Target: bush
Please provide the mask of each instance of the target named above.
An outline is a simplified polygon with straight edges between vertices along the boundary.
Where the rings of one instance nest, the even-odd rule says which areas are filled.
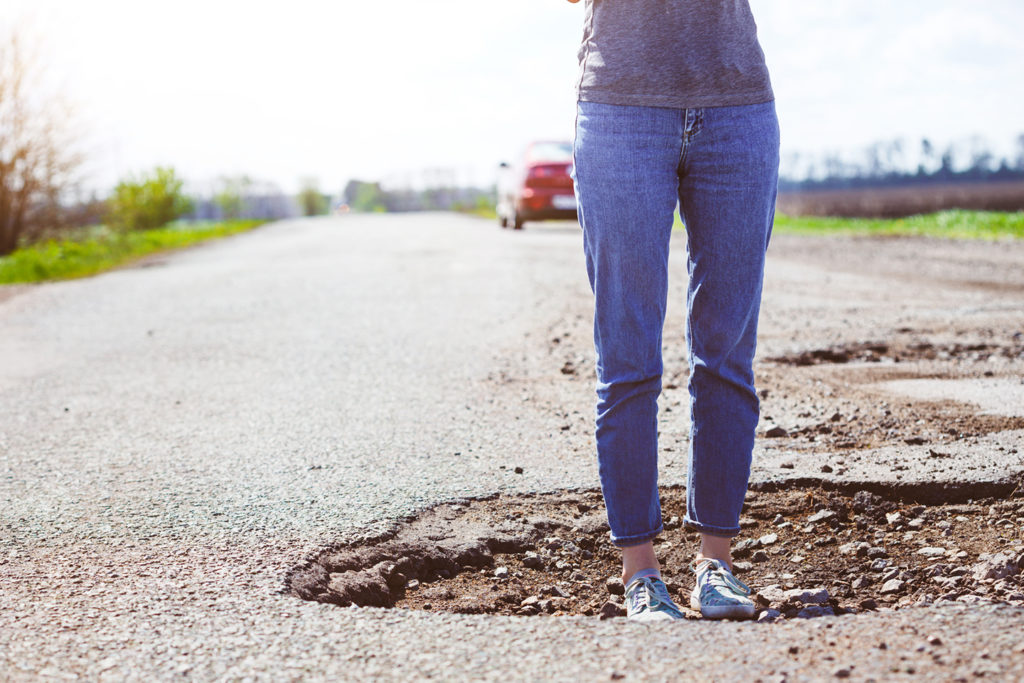
[[[183,181],[177,177],[173,168],[165,167],[157,167],[150,174],[124,180],[117,185],[108,205],[107,223],[112,228],[123,231],[146,230],[161,227],[187,213],[191,210],[192,202],[182,193]]]

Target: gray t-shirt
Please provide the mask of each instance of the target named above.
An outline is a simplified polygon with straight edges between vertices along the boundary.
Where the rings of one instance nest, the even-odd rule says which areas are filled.
[[[584,34],[579,51],[580,77],[577,92],[579,100],[611,104],[670,107],[677,108],[725,106],[764,103],[774,98],[763,53],[757,40],[756,25],[747,0],[586,0]]]

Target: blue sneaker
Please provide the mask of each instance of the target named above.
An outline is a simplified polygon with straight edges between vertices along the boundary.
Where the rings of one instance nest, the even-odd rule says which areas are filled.
[[[658,577],[653,575],[644,575],[633,579],[625,589],[627,618],[638,621],[663,621],[684,619],[683,615],[670,597],[665,583]]]
[[[756,609],[750,596],[752,591],[748,586],[734,576],[726,565],[718,560],[703,558],[695,562],[696,584],[691,595],[691,608],[700,611],[705,618],[714,619],[748,619],[754,616]]]

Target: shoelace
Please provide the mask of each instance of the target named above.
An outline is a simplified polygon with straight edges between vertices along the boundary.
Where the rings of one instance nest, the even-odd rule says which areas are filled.
[[[662,604],[666,604],[670,605],[671,601],[663,584],[656,584],[650,577],[641,577],[638,581],[642,583],[631,593],[631,611],[636,612],[642,606],[646,606],[650,611]]]
[[[707,581],[713,586],[717,588],[726,588],[733,592],[737,593],[744,596],[748,596],[752,593],[752,589],[736,577],[722,564],[716,561],[708,560],[702,560],[697,566],[696,570],[699,575],[702,571],[708,574]]]

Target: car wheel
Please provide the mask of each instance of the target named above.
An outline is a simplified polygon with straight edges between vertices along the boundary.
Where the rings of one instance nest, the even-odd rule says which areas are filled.
[[[513,216],[513,226],[515,230],[523,230],[523,220],[520,214],[517,211]]]

